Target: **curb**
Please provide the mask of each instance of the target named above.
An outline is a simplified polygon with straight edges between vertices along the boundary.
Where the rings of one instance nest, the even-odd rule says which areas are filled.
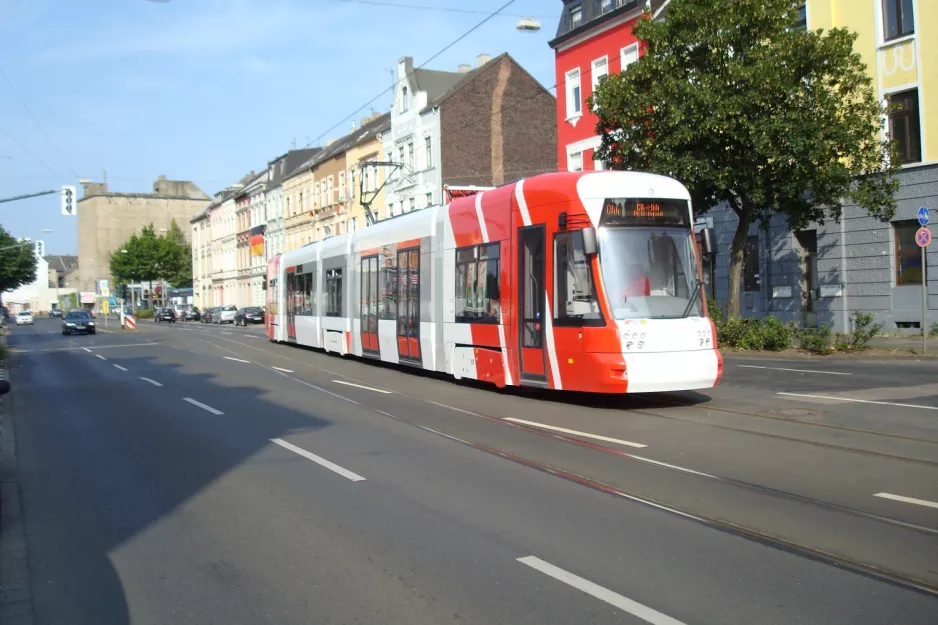
[[[872,349],[854,353],[835,353],[827,355],[815,354],[794,350],[780,352],[770,351],[757,351],[735,350],[728,348],[720,348],[719,351],[724,358],[728,357],[746,359],[782,360],[823,361],[901,361],[938,362],[938,348],[932,353],[923,354],[913,353],[907,350],[880,350]]]
[[[0,546],[0,620],[7,625],[33,625],[33,613],[28,554],[25,532],[20,487],[17,470],[15,429],[12,417],[12,393],[0,397]],[[0,379],[9,379],[6,361],[0,361]],[[6,345],[6,335],[0,335],[0,344]]]

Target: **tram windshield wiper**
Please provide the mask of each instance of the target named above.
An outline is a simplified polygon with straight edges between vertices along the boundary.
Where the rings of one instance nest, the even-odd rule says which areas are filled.
[[[703,283],[702,281],[698,280],[695,286],[694,290],[682,315],[681,318],[685,318],[688,317],[693,307],[699,296]]]

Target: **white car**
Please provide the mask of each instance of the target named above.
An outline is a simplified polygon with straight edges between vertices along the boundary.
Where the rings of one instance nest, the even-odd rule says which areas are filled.
[[[219,311],[217,311],[213,317],[213,323],[221,324],[226,323],[234,324],[238,308],[232,305],[223,306]]]
[[[29,311],[24,311],[17,314],[16,319],[16,325],[34,325],[34,320],[33,315]]]

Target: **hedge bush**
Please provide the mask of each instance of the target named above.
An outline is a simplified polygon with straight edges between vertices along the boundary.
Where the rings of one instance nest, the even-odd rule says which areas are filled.
[[[154,309],[148,308],[140,308],[135,311],[135,316],[139,319],[153,319],[155,315]]]
[[[794,337],[794,323],[784,324],[774,316],[767,316],[761,319],[755,318],[731,318],[724,321],[721,315],[711,315],[717,330],[718,345],[745,350],[757,350],[784,351],[791,347]]]

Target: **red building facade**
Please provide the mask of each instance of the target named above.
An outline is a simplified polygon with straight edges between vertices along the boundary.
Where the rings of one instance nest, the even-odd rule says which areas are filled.
[[[620,72],[644,53],[633,32],[634,24],[645,15],[656,16],[668,0],[564,0],[564,7],[556,36],[549,44],[555,51],[557,142],[557,161],[559,170],[577,171],[603,169],[603,163],[594,160],[594,151],[601,143],[596,130],[597,118],[585,103],[603,76]]]

